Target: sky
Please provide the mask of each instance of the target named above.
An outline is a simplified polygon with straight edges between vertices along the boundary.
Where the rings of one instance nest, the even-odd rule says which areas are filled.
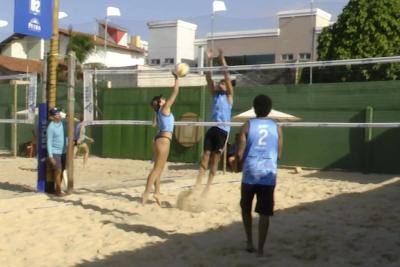
[[[68,17],[60,20],[60,27],[67,28],[71,27],[75,30],[91,33],[97,33],[96,20],[105,19],[107,6],[118,7],[121,11],[121,17],[110,17],[111,22],[124,28],[132,35],[140,35],[144,41],[148,36],[147,22],[153,21],[181,19],[198,25],[196,38],[205,37],[211,30],[212,0],[60,0],[60,10],[67,13]],[[311,0],[225,0],[227,11],[217,13],[214,19],[214,32],[229,31],[266,29],[276,28],[278,23],[277,12],[287,10],[311,8]],[[14,0],[0,0],[1,5],[0,14],[0,20],[5,20],[9,22],[8,26],[0,29],[0,41],[13,34],[14,6]],[[349,0],[314,0],[312,5],[333,15],[331,20],[335,20]]]

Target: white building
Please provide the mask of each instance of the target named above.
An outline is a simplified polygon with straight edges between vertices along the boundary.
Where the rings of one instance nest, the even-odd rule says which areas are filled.
[[[82,64],[101,64],[107,67],[123,67],[139,65],[145,65],[145,55],[146,51],[144,49],[131,46],[126,42],[122,44],[115,43],[110,37],[105,45],[104,37],[95,36],[84,33],[72,33],[74,34],[80,34],[87,35],[92,37],[95,43],[95,47],[93,51],[89,54],[87,58]],[[60,30],[60,55],[66,55],[67,51],[67,47],[69,42],[70,35],[69,31],[65,30]],[[127,36],[124,40],[126,40]]]
[[[196,25],[180,20],[175,20],[173,21],[162,21],[150,22],[147,24],[149,29],[149,45],[148,56],[150,65],[157,65],[161,66],[180,63],[181,62],[185,62],[191,64],[194,62],[196,57],[194,47],[195,35],[197,27]]]
[[[107,43],[105,46],[104,37],[78,32],[72,32],[72,34],[79,34],[89,36],[94,39],[95,47],[83,64],[96,63],[104,65],[108,67],[122,67],[140,65],[144,65],[146,61],[146,42],[139,42],[142,46],[137,48],[125,31],[119,43],[115,42],[112,34],[107,35]],[[1,55],[17,58],[37,60],[43,60],[46,54],[49,50],[49,42],[42,39],[27,36],[20,34],[14,34],[0,43],[0,51]],[[61,60],[67,56],[67,48],[71,34],[69,30],[63,29],[59,29],[59,56]],[[109,32],[113,32],[115,28],[111,26]],[[118,36],[122,33],[118,32]]]
[[[228,64],[233,65],[246,65],[276,63],[316,60],[317,54],[317,38],[322,29],[330,25],[331,14],[317,8],[312,9],[292,10],[278,12],[279,28],[271,29],[260,29],[243,31],[221,32],[217,32],[212,35],[208,33],[207,38],[196,40],[195,44],[198,57],[198,65],[201,66],[204,61],[201,57],[207,47],[223,48]]]

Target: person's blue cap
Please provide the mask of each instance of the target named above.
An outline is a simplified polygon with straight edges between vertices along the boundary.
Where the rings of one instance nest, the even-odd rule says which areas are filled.
[[[49,110],[49,114],[52,116],[60,113],[61,110],[56,107],[54,107]]]

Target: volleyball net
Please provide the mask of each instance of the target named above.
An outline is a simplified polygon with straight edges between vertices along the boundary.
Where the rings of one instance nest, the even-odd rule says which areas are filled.
[[[400,128],[397,105],[399,99],[400,56],[389,57],[311,62],[290,62],[275,64],[262,64],[206,67],[191,67],[190,72],[186,77],[180,79],[181,89],[180,96],[172,109],[178,109],[179,114],[193,113],[192,120],[185,116],[175,122],[176,126],[214,126],[223,124],[238,127],[251,116],[240,115],[251,109],[253,98],[258,94],[267,94],[273,99],[273,108],[288,116],[279,119],[279,124],[285,127],[330,127],[353,128]],[[173,84],[172,72],[175,66],[164,67],[140,67],[133,69],[89,70],[84,71],[84,89],[83,98],[84,117],[87,125],[151,125],[150,117],[142,115],[144,110],[151,114],[148,103],[153,96],[161,93],[167,95]],[[235,92],[232,123],[217,123],[209,121],[209,108],[211,103],[204,75],[206,71],[212,72],[215,81],[222,79],[224,71],[228,71],[234,83]],[[359,116],[359,119],[346,116],[366,111],[380,114],[374,118],[365,118],[371,115]],[[228,58],[228,63],[234,63],[238,59]],[[131,106],[141,107],[140,110]],[[294,121],[291,116],[299,119]],[[118,117],[119,112],[123,117]]]
[[[35,113],[37,94],[37,74],[19,74],[17,75],[6,75],[0,76],[0,88],[1,92],[0,105],[0,124],[34,124],[35,120]]]

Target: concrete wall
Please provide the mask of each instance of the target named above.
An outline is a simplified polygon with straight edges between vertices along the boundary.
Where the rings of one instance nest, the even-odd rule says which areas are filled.
[[[160,59],[160,65],[166,65],[165,59],[169,58],[173,58],[174,60],[173,64],[183,61],[193,61],[195,58],[195,50],[194,45],[195,37],[195,33],[197,26],[193,24],[178,20],[174,21],[152,22],[148,23],[149,31],[149,48],[148,55],[150,65],[153,59]]]
[[[7,56],[18,58],[27,59],[39,60],[43,59],[44,51],[44,41],[33,37],[27,37],[13,41],[3,49],[2,55]]]
[[[122,50],[108,47],[107,50],[106,59],[104,53],[104,48],[98,46],[88,57],[84,62],[84,64],[93,63],[99,63],[104,64],[108,67],[122,67],[127,66],[142,65],[145,63],[145,59],[143,55],[127,50]]]
[[[299,53],[307,53],[311,55],[312,51],[314,52],[314,61],[316,58],[317,34],[324,27],[330,25],[330,14],[320,9],[295,10],[278,12],[279,24],[279,29],[274,29],[226,32],[218,32],[208,36],[206,40],[208,48],[212,46],[212,38],[214,43],[214,48],[223,48],[226,56],[272,55],[275,55],[275,63],[285,62],[281,59],[283,54],[293,54],[293,61],[299,60]],[[203,40],[200,40],[195,43],[196,51],[200,51],[199,47],[203,46]]]

